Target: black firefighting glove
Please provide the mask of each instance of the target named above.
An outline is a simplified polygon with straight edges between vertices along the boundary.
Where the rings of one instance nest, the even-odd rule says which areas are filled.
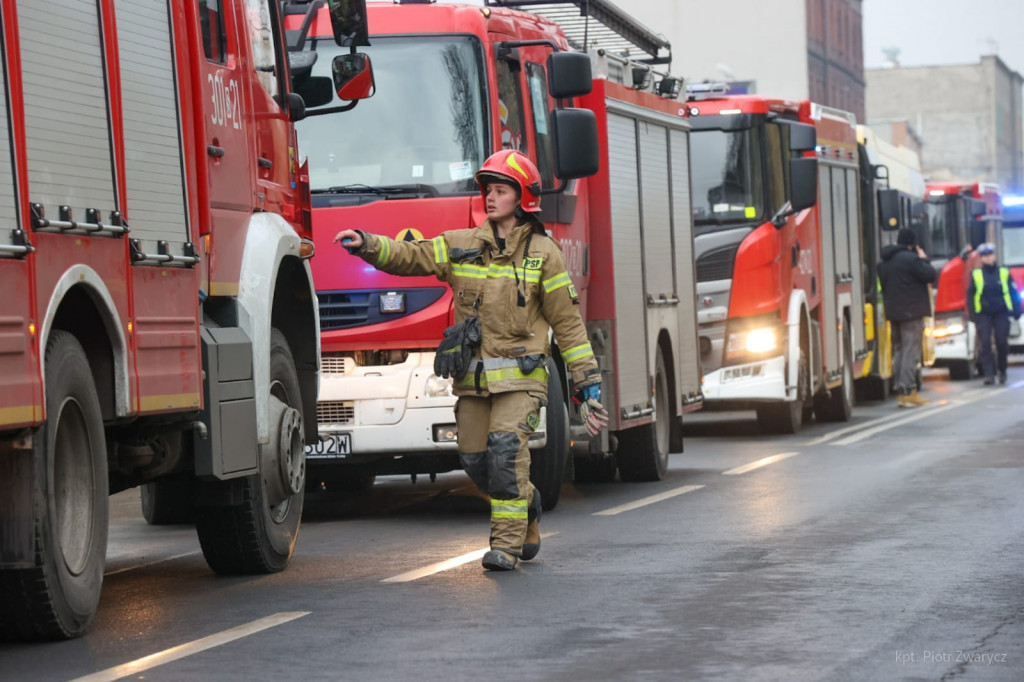
[[[479,347],[482,338],[479,317],[472,316],[457,324],[451,326],[444,331],[444,338],[438,347],[434,361],[434,371],[436,375],[446,378],[462,379],[466,374],[475,348]]]

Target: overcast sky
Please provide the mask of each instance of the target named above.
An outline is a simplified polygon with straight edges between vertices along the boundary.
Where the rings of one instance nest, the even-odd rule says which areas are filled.
[[[981,55],[996,54],[1013,70],[1024,75],[1024,0],[862,0],[865,67],[870,68],[882,66],[885,60],[882,49],[890,46],[899,48],[899,62],[905,66],[944,64],[977,63]]]

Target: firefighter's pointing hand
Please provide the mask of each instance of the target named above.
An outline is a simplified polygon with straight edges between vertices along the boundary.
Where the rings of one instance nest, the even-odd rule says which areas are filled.
[[[340,242],[341,246],[353,254],[364,245],[363,233],[357,230],[346,229],[341,231],[334,237],[333,242],[336,243]]]

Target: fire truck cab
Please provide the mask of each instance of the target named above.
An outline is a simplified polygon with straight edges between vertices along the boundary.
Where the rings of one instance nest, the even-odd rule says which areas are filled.
[[[484,6],[414,2],[370,3],[371,55],[382,94],[355,112],[356,127],[335,127],[327,116],[299,123],[300,146],[309,157],[318,256],[312,264],[321,310],[324,377],[318,407],[320,439],[306,448],[314,479],[358,485],[381,473],[436,474],[459,467],[451,385],[433,374],[433,352],[452,319],[452,292],[434,278],[394,277],[367,267],[330,242],[342,227],[360,228],[399,240],[430,239],[445,230],[478,226],[486,218],[473,175],[490,153],[511,147],[524,152],[539,166],[544,190],[541,219],[561,247],[606,380],[604,392],[618,438],[589,439],[570,406],[571,385],[558,347],[551,351],[548,411],[532,445],[532,475],[547,508],[553,507],[575,461],[578,475],[593,470],[597,476],[663,476],[671,441],[681,448],[681,414],[701,404],[692,316],[692,233],[690,229],[688,131],[685,107],[675,100],[681,80],[656,74],[655,64],[618,60],[612,69],[626,84],[605,76],[601,66],[621,50],[597,49],[591,58],[570,48],[588,43],[574,41],[534,3],[486,2]],[[624,12],[601,0],[588,2],[592,31],[602,18],[636,29]],[[559,91],[559,65],[586,78],[585,88]],[[637,30],[651,52],[631,52],[655,60],[668,43],[646,30]],[[641,431],[646,441],[625,459],[620,455]],[[582,119],[598,125],[594,136],[577,132]],[[309,49],[330,52],[334,43],[313,39]],[[565,15],[579,10],[564,2],[548,3]],[[312,26],[311,37],[326,33],[323,22]],[[348,148],[356,153],[344,158],[336,150]]]
[[[262,573],[284,570],[295,548],[305,492],[304,439],[316,439],[315,406],[318,372],[318,318],[308,258],[312,255],[305,170],[298,165],[293,122],[303,116],[305,101],[293,92],[279,6],[275,0],[99,0],[95,2],[0,0],[2,29],[0,209],[0,512],[0,638],[53,639],[82,635],[93,618],[100,597],[108,535],[108,493],[152,482],[156,512],[192,514],[206,562],[219,574]]]
[[[1001,204],[998,187],[990,183],[970,183],[947,182],[927,184],[924,210],[925,218],[918,231],[918,240],[939,275],[935,299],[935,318],[936,366],[948,368],[951,380],[967,380],[974,376],[977,368],[977,335],[968,311],[966,296],[969,276],[981,264],[974,250],[980,243],[989,242],[999,245],[1001,238]]]
[[[851,416],[855,379],[861,376],[867,351],[863,315],[863,280],[858,193],[858,159],[853,115],[806,101],[790,101],[750,95],[728,95],[723,87],[698,85],[691,89],[689,110],[693,131],[693,199],[696,241],[698,315],[706,408],[755,410],[762,431],[794,434],[811,414],[824,421],[846,421]]]

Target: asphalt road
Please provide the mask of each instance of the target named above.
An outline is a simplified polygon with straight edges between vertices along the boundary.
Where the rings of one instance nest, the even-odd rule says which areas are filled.
[[[915,410],[897,410],[894,401],[857,407],[848,424],[809,424],[795,437],[760,436],[751,412],[688,416],[685,452],[671,456],[671,472],[661,483],[566,486],[559,507],[542,519],[543,547],[537,559],[508,574],[485,573],[478,563],[487,538],[488,506],[461,472],[442,476],[434,483],[397,478],[381,479],[368,496],[309,497],[298,547],[288,571],[272,576],[221,578],[208,571],[191,527],[148,527],[141,518],[135,490],[112,497],[111,536],[103,598],[93,630],[78,641],[39,645],[0,644],[0,680],[412,680],[1024,680],[1024,419],[1024,366],[1016,365],[1005,388],[950,382],[943,371],[927,372],[924,393],[934,404]]]

